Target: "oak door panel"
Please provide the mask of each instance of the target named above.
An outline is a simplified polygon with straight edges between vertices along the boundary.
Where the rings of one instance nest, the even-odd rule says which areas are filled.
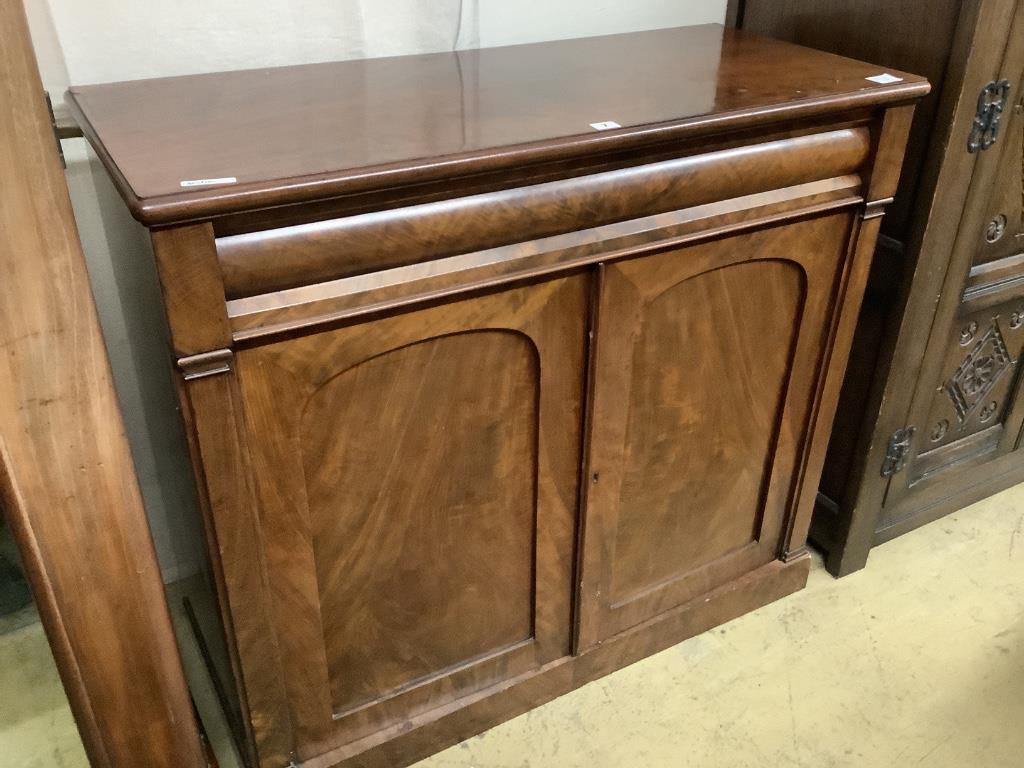
[[[946,353],[943,367],[945,378],[935,392],[921,443],[924,447],[918,455],[920,459],[932,451],[944,449],[1002,423],[1016,376],[1017,363],[1024,346],[1024,301],[1014,299],[1001,306],[979,309],[967,313],[953,329]]]
[[[967,487],[977,482],[984,464],[1015,450],[1022,417],[1018,360],[1024,349],[1024,110],[1024,6],[1018,5],[1003,61],[996,79],[1009,82],[1009,99],[999,121],[998,140],[978,158],[925,355],[905,424],[914,428],[905,469],[893,475],[886,488],[883,507],[875,530],[884,530],[911,517],[930,505],[929,495],[944,483]]]
[[[944,352],[939,384],[932,390],[928,413],[913,436],[914,453],[906,471],[895,477],[889,485],[886,508],[878,523],[885,528],[903,519],[907,512],[893,505],[911,494],[928,488],[956,473],[969,473],[983,463],[1014,450],[1023,417],[1019,363],[1024,350],[1024,299],[1019,288],[1010,287],[993,306],[986,301],[967,301],[960,306],[960,314],[951,327]]]
[[[619,263],[605,268],[600,292],[581,593],[580,647],[585,648],[776,559],[794,491],[793,481],[829,326],[834,295],[851,230],[851,216],[838,214]]]
[[[973,264],[989,263],[1008,257],[1016,256],[1024,250],[1024,93],[1024,74],[1021,70],[1021,61],[1009,63],[1018,67],[1007,80],[1010,88],[1008,102],[1000,122],[998,140],[1000,156],[995,181],[987,189],[988,198],[985,205],[985,227],[983,236],[978,239],[976,251],[973,256]]]
[[[453,701],[570,653],[571,607],[587,279],[574,276],[241,351],[237,367],[250,430],[271,601],[299,754],[309,756]]]

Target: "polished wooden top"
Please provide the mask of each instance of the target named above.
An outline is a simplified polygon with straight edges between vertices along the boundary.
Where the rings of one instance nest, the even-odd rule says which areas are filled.
[[[899,81],[881,84],[865,79],[886,72],[883,68],[714,25],[709,25],[497,48],[329,63],[73,87],[68,100],[85,132],[115,178],[134,215],[147,224],[159,224],[406,183],[424,181],[703,134],[725,129],[913,99],[928,92],[925,79],[888,69]],[[615,122],[622,127],[599,132],[591,124]],[[223,179],[236,181],[183,186],[182,182]]]

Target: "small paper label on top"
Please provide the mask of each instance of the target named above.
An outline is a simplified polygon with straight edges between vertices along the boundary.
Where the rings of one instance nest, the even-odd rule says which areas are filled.
[[[605,121],[603,122],[590,123],[590,126],[597,131],[603,131],[621,128],[622,127],[619,123],[612,121]]]
[[[180,182],[180,187],[191,187],[215,185],[228,184],[233,184],[237,182],[237,177],[223,177],[221,178],[184,180]]]
[[[883,73],[878,75],[867,77],[864,79],[880,84],[889,84],[903,81],[903,78],[895,76],[889,73]]]

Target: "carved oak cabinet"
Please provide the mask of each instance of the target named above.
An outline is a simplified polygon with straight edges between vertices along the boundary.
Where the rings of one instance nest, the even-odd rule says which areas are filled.
[[[405,764],[626,664],[802,587],[810,564],[804,545],[827,439],[880,219],[895,189],[915,100],[928,91],[927,81],[869,65],[711,26],[485,50],[252,71],[73,88],[69,96],[84,129],[136,217],[151,230],[233,668],[246,756],[259,767]]]
[[[732,0],[736,23],[745,29],[926,74],[936,89],[917,109],[900,187],[883,228],[852,351],[852,361],[839,401],[836,425],[827,454],[811,536],[827,552],[829,569],[838,576],[864,567],[870,548],[1024,479],[1024,383],[1019,366],[1024,349],[1024,0],[912,0],[896,3],[879,0]]]

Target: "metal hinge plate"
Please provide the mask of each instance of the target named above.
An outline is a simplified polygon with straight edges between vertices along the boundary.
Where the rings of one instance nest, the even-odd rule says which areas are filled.
[[[978,98],[977,110],[967,144],[968,153],[974,153],[987,150],[997,142],[1001,119],[1010,95],[1011,85],[1009,80],[1004,79],[997,81],[993,81],[984,86]]]
[[[908,426],[897,430],[890,436],[880,475],[885,478],[890,478],[902,470],[906,465],[907,458],[910,452],[913,438],[917,428],[913,426]]]

